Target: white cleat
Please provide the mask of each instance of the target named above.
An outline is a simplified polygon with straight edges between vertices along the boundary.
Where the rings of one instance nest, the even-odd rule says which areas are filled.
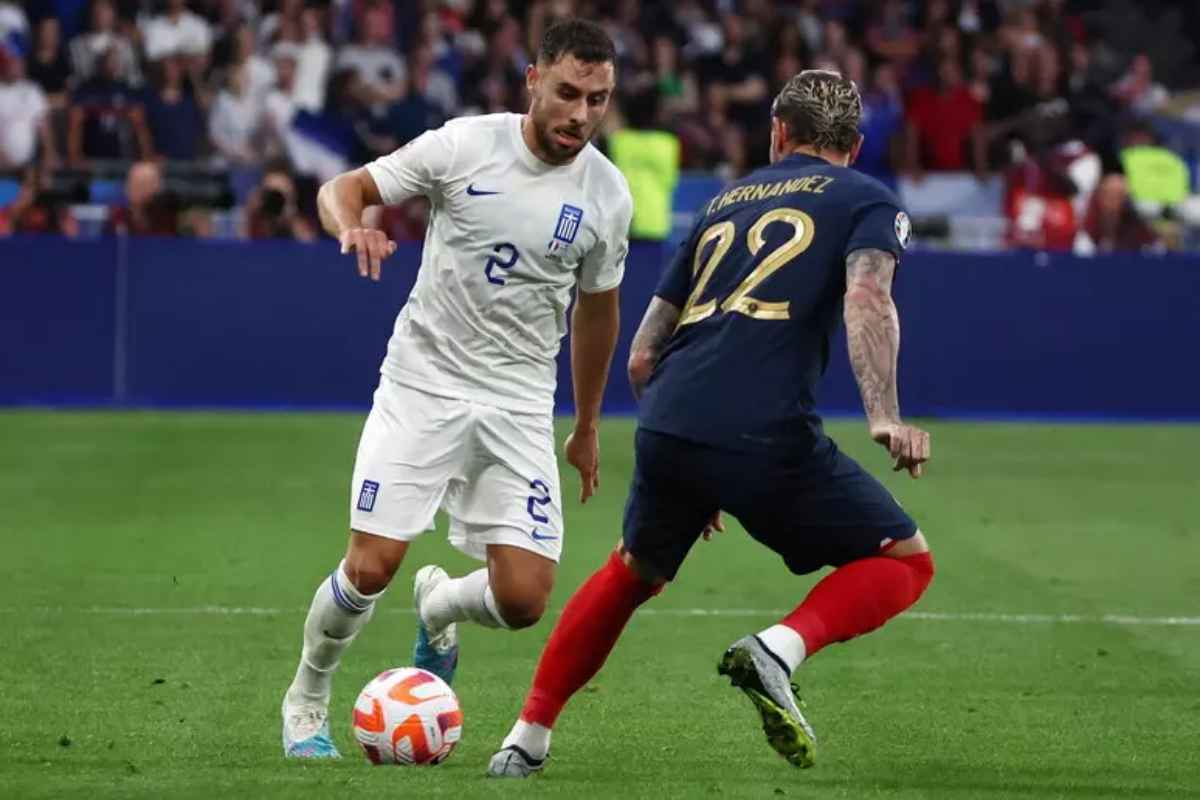
[[[534,759],[527,751],[516,745],[510,745],[495,753],[490,760],[487,772],[487,777],[498,778],[527,778],[543,769],[546,759]]]
[[[340,758],[340,754],[332,740],[329,727],[327,705],[308,700],[292,703],[285,694],[282,709],[283,724],[282,740],[285,757],[290,758],[319,759]]]
[[[418,629],[414,650],[414,666],[432,672],[448,684],[452,684],[458,660],[457,623],[451,623],[442,628],[434,628],[426,624],[423,612],[424,601],[435,587],[449,578],[445,570],[435,565],[428,565],[418,570],[414,577],[414,605],[418,620]]]

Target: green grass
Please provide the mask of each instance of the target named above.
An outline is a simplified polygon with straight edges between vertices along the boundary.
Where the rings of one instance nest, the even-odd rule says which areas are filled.
[[[286,764],[280,756],[278,706],[298,656],[302,619],[313,590],[344,549],[350,470],[362,417],[351,415],[183,414],[0,412],[0,797],[203,797],[622,797],[1000,798],[1195,797],[1200,776],[1200,627],[909,619],[821,654],[798,673],[821,744],[815,770],[796,771],[768,750],[748,701],[717,678],[715,664],[729,641],[775,621],[771,609],[791,608],[816,578],[791,577],[775,557],[735,530],[696,549],[676,584],[649,605],[654,609],[749,609],[744,615],[640,615],[595,683],[577,697],[560,722],[548,771],[534,781],[498,784],[482,778],[486,760],[515,717],[553,615],[524,633],[465,630],[458,686],[466,717],[465,739],[448,764],[429,770],[371,768],[348,735],[352,697],[372,674],[409,660],[414,621],[407,611],[412,571],[433,559],[458,573],[473,565],[434,534],[420,540],[378,615],[346,657],[334,694],[334,735],[348,757],[334,764]],[[935,464],[920,482],[888,474],[887,483],[922,525],[936,553],[938,575],[918,611],[1200,617],[1198,427],[933,424]],[[604,424],[602,494],[585,508],[572,501],[577,482],[566,476],[568,539],[553,606],[558,607],[615,543],[632,455],[629,422]],[[845,448],[880,475],[887,465],[856,423],[829,426]],[[202,606],[275,609],[261,614],[193,613]],[[159,613],[113,613],[121,609],[158,609]]]

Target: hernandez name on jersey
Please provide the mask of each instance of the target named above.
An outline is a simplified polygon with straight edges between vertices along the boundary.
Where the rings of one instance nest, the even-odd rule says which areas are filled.
[[[521,134],[521,114],[498,114],[452,120],[440,129],[428,131],[399,150],[366,166],[388,205],[422,194],[432,202],[419,276],[409,300],[399,314],[381,371],[393,380],[436,395],[470,399],[514,411],[547,413],[552,410],[556,375],[555,360],[566,326],[566,312],[574,285],[588,293],[602,292],[618,287],[623,275],[632,200],[623,175],[590,144],[569,165],[555,166],[541,161],[530,151]]]

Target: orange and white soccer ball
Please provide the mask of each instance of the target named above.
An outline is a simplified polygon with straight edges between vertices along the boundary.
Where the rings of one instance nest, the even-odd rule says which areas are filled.
[[[457,697],[449,686],[434,674],[417,668],[398,668],[382,672],[366,685],[357,698],[353,712],[353,728],[355,737],[370,761],[375,764],[418,765],[436,765],[449,757],[462,736],[463,716]]]

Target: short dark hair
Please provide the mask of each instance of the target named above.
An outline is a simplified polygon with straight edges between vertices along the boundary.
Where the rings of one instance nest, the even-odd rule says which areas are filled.
[[[854,82],[833,71],[823,70],[805,70],[791,78],[776,97],[772,106],[772,115],[788,124],[791,140],[798,144],[809,145],[819,150],[830,149],[845,153],[851,152],[859,136],[858,127],[862,117],[862,104],[860,94]]]
[[[538,54],[538,61],[552,65],[565,56],[570,55],[582,62],[589,63],[616,62],[615,46],[610,36],[599,24],[583,19],[572,18],[553,23],[547,28],[542,38]]]

